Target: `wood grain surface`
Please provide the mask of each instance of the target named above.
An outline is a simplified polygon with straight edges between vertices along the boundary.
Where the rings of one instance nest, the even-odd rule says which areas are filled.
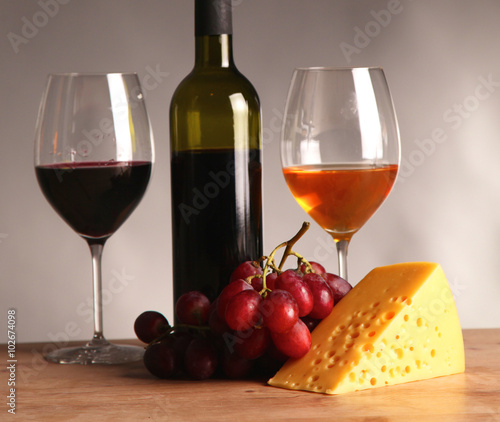
[[[487,422],[500,421],[500,329],[480,329],[476,330],[464,330],[466,349],[466,373],[337,396],[328,396],[315,393],[291,391],[267,386],[264,382],[215,380],[201,381],[168,381],[155,379],[146,371],[141,362],[115,366],[58,365],[46,362],[41,354],[56,346],[52,344],[17,344],[16,391],[16,415],[7,413],[8,376],[7,363],[2,367],[4,396],[0,421],[175,421],[293,421],[394,421]],[[6,362],[8,358],[6,345],[2,345]]]

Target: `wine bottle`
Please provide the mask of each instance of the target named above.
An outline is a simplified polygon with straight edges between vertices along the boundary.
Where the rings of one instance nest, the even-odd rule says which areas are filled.
[[[262,255],[261,138],[260,102],[254,86],[235,68],[232,51],[232,19],[231,0],[195,0],[195,64],[191,72],[184,78],[175,91],[170,107],[172,233],[174,302],[186,291],[199,290],[213,301],[228,282],[232,271],[243,261],[259,259]]]

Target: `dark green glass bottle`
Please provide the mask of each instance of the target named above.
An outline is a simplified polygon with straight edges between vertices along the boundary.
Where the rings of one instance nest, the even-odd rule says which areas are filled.
[[[193,290],[202,291],[213,301],[228,282],[231,273],[240,262],[261,258],[262,252],[262,218],[261,123],[259,98],[253,86],[235,67],[232,54],[232,19],[231,0],[195,0],[195,64],[193,69],[177,88],[172,98],[170,110],[172,234],[174,303],[181,294]]]

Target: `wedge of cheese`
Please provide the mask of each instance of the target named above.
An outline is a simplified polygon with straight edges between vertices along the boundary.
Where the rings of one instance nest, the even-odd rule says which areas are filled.
[[[312,333],[312,346],[308,353],[300,359],[289,359],[268,383],[273,386],[297,390],[304,390],[329,394],[337,394],[431,378],[464,372],[465,368],[462,332],[454,300],[448,283],[441,267],[436,263],[417,262],[393,265],[374,269],[347,294],[333,309],[330,315],[323,320]]]

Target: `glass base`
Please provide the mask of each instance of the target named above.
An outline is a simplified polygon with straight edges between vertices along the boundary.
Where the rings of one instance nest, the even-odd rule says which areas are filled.
[[[142,360],[145,348],[139,346],[125,345],[115,345],[102,338],[103,339],[94,339],[85,345],[76,347],[66,348],[62,348],[49,353],[45,357],[46,361],[62,364],[120,364]]]

